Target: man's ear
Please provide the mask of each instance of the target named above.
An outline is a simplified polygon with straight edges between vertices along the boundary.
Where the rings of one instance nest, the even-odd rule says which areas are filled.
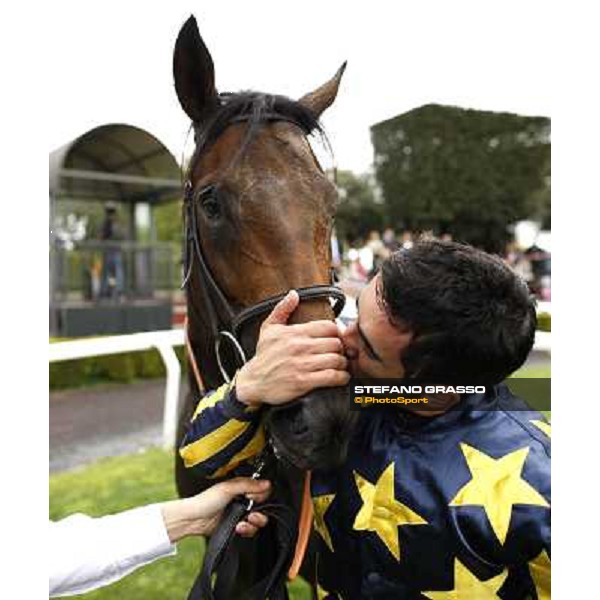
[[[346,68],[347,62],[344,62],[337,72],[334,77],[318,88],[300,98],[299,103],[308,108],[318,117],[333,103],[336,98],[342,76]]]
[[[210,54],[200,35],[196,20],[192,15],[180,29],[175,45],[173,61],[173,70],[176,92],[180,103],[183,109],[193,122],[199,124],[207,120],[218,106],[218,97],[215,86],[214,65]]]

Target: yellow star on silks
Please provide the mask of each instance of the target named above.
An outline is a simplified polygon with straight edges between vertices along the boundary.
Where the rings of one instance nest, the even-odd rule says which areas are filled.
[[[335,494],[327,494],[325,495],[317,496],[312,498],[314,509],[314,525],[315,529],[321,536],[331,551],[333,552],[333,546],[330,534],[324,519],[324,515],[334,498]]]
[[[551,437],[551,426],[549,423],[539,420],[531,420],[530,422],[534,425],[549,437]]]
[[[542,550],[538,556],[528,563],[531,576],[535,585],[538,600],[550,600],[551,596],[551,566],[550,559],[545,550]]]
[[[504,569],[500,574],[484,581],[480,580],[463,565],[460,560],[455,559],[454,570],[454,589],[446,591],[430,591],[421,593],[432,600],[485,600],[489,598],[497,598],[497,592],[502,586],[508,574],[508,570]]]
[[[514,504],[520,504],[550,507],[544,497],[520,476],[530,448],[525,447],[510,453],[497,460],[464,443],[460,444],[472,476],[471,480],[461,488],[450,503],[449,506],[461,506],[472,505],[483,506],[493,529],[501,544],[505,543]]]
[[[335,593],[329,592],[323,588],[317,583],[317,600],[344,600],[339,595]]]
[[[317,583],[317,600],[325,600],[328,594],[329,593]]]
[[[396,559],[400,561],[400,550],[398,526],[423,524],[427,523],[423,518],[395,498],[394,491],[394,463],[392,462],[384,471],[374,485],[362,477],[355,470],[354,474],[357,486],[363,504],[356,517],[353,528],[358,531],[363,530],[375,532]]]

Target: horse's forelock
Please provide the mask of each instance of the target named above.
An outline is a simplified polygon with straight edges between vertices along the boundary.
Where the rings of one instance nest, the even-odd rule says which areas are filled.
[[[193,169],[203,152],[207,151],[229,125],[242,121],[248,125],[241,147],[238,151],[238,155],[244,152],[261,125],[266,122],[279,120],[291,122],[301,128],[305,135],[318,134],[331,152],[331,148],[326,135],[318,118],[310,109],[296,101],[281,95],[268,94],[252,91],[245,91],[237,93],[223,93],[219,94],[220,105],[209,120],[202,124],[194,124],[196,148],[190,164],[190,170]]]

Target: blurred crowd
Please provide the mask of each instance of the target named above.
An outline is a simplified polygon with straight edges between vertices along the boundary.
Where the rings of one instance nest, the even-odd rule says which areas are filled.
[[[504,259],[527,283],[531,291],[538,298],[545,301],[551,301],[551,256],[550,252],[543,249],[535,243],[526,248],[520,247],[515,240],[507,244]]]
[[[420,232],[404,231],[397,235],[393,229],[389,227],[382,232],[372,230],[366,240],[359,240],[342,248],[335,234],[332,237],[332,250],[333,266],[340,280],[359,285],[366,283],[376,274],[384,260],[393,252],[401,248],[410,249],[415,240],[425,238],[452,241],[453,237],[451,233],[445,233],[437,236],[431,231]],[[526,249],[522,247],[514,240],[507,244],[503,259],[513,269],[526,281],[532,293],[541,300],[550,301],[550,288],[551,266],[550,253],[534,244]]]

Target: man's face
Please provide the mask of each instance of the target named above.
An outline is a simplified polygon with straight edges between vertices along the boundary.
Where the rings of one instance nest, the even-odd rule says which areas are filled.
[[[401,353],[410,343],[412,335],[409,331],[402,331],[389,322],[387,314],[377,300],[377,289],[381,284],[381,276],[377,275],[361,292],[357,300],[358,314],[357,321],[348,326],[342,336],[351,374],[356,377],[375,378],[400,378],[404,376],[404,368],[401,363],[400,358]]]

